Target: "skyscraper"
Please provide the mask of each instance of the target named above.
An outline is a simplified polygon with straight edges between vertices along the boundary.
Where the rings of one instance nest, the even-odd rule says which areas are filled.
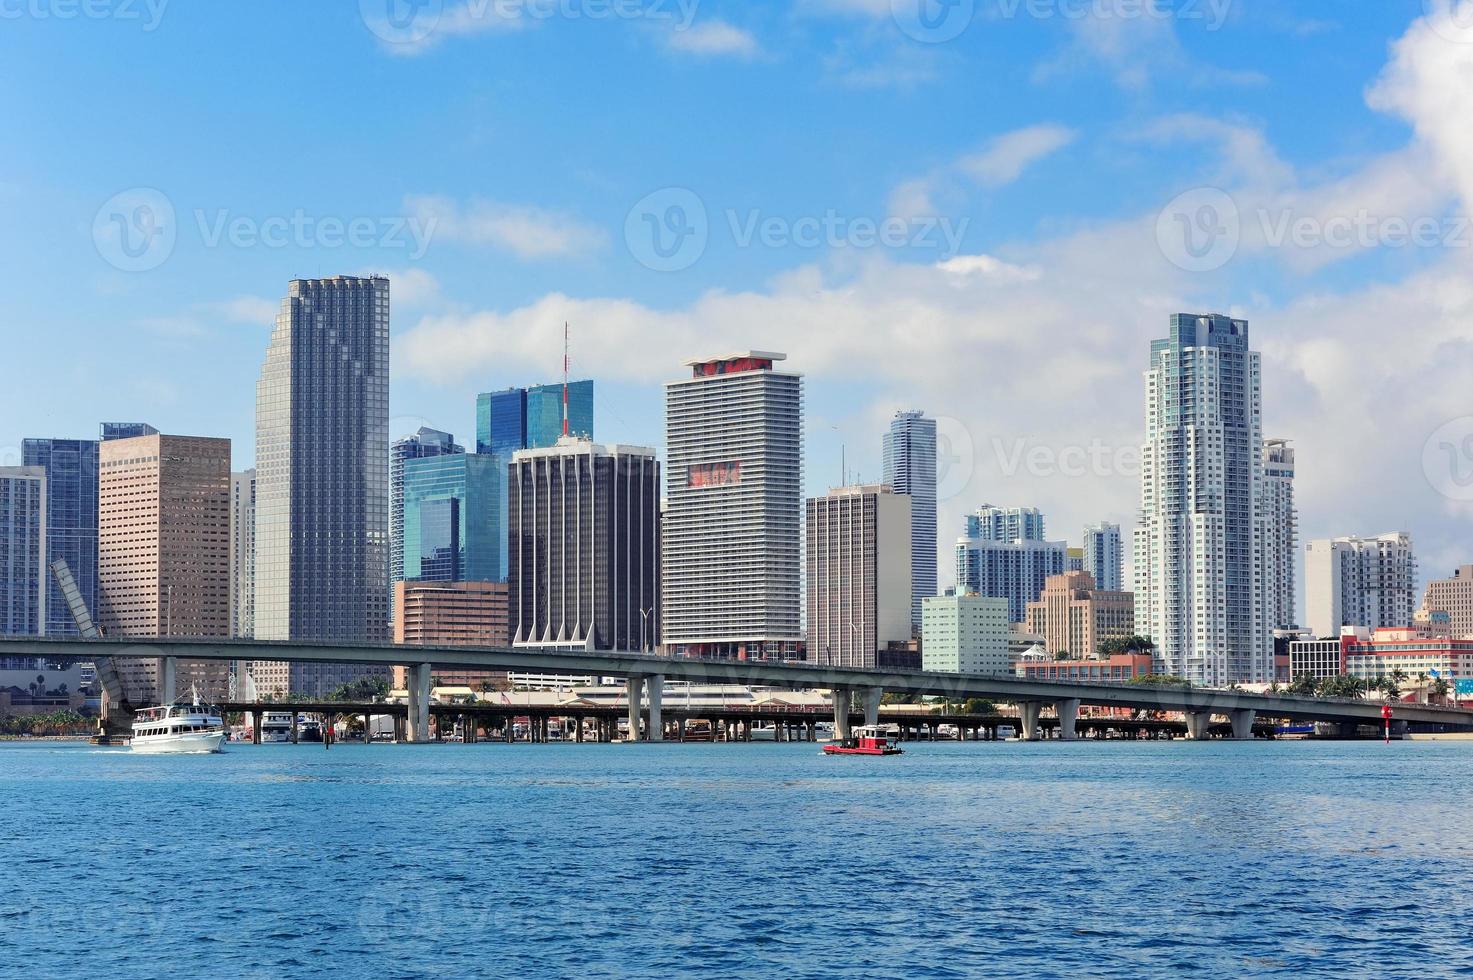
[[[806,518],[807,603],[807,641],[809,661],[823,665],[872,669],[883,666],[880,653],[892,642],[908,642],[913,636],[910,613],[913,597],[910,578],[911,514],[912,498],[892,492],[888,486],[855,486],[833,489],[827,495],[808,499]]]
[[[292,280],[279,313],[257,387],[257,527],[255,637],[264,640],[384,641],[388,638],[389,466],[388,423],[390,286],[387,277]],[[369,666],[296,664],[290,668],[289,691],[320,697],[354,677],[387,672]]]
[[[687,362],[691,377],[666,384],[667,466],[667,507],[665,515],[663,629],[667,649],[676,654],[719,657],[782,658],[796,656],[804,639],[801,617],[802,538],[803,376],[774,369],[786,354],[751,350]]]
[[[404,579],[405,472],[406,464],[412,460],[435,457],[450,454],[463,454],[466,450],[454,442],[454,435],[422,426],[415,434],[394,440],[390,448],[390,525],[389,580],[391,586]]]
[[[39,466],[0,467],[0,634],[36,636],[42,634],[47,615],[49,571],[47,545],[47,482],[45,469]]]
[[[1198,684],[1220,686],[1235,682],[1268,682],[1274,678],[1273,652],[1264,610],[1262,577],[1257,567],[1261,554],[1262,437],[1259,354],[1249,349],[1248,322],[1219,315],[1176,314],[1171,317],[1169,337],[1152,342],[1145,382],[1146,435],[1142,461],[1142,508],[1134,539],[1136,628],[1154,639],[1163,669]]]
[[[1101,644],[1108,640],[1129,638],[1134,633],[1134,598],[1130,592],[1096,589],[1092,575],[1087,570],[1069,572],[1049,578],[1039,599],[1028,604],[1026,626],[1029,633],[1045,636],[1045,648],[1049,654],[1069,653],[1079,660],[1099,656]]]
[[[913,635],[919,636],[922,624],[922,600],[937,594],[937,424],[919,411],[904,411],[896,413],[882,444],[883,482],[895,492],[911,498],[911,540],[910,553],[912,590],[911,623]]]
[[[50,439],[25,439],[22,445],[23,465],[41,467],[46,475],[48,562],[62,557],[66,560],[89,611],[95,619],[97,610],[98,486],[98,444],[95,440]],[[48,571],[46,577],[47,599],[44,632],[48,635],[77,636],[78,630],[58,585]]]
[[[563,385],[559,383],[478,394],[476,453],[481,454],[500,454],[510,461],[510,455],[520,449],[552,447],[562,435],[563,407]],[[567,387],[569,434],[579,438],[594,439],[594,382],[590,380],[570,381]]]
[[[1465,565],[1457,567],[1449,578],[1429,580],[1424,591],[1421,610],[1426,613],[1440,612],[1448,614],[1448,627],[1453,638],[1464,638],[1473,636],[1473,565]]]
[[[397,561],[402,581],[501,581],[506,575],[500,559],[503,546],[500,520],[502,471],[505,464],[496,456],[456,453],[409,460],[403,465],[403,550]]]
[[[518,451],[513,458],[509,478],[510,604],[513,644],[568,650],[653,651],[660,643],[659,466],[652,449],[619,445],[604,446],[570,436],[552,447]]]
[[[1083,546],[1083,570],[1090,573],[1098,589],[1105,591],[1120,591],[1122,587],[1122,539],[1119,524],[1102,523],[1088,526],[1084,529]]]
[[[1297,547],[1297,513],[1294,500],[1295,454],[1287,440],[1271,439],[1264,442],[1263,471],[1263,567],[1266,625],[1271,630],[1292,628],[1298,625],[1295,567]]]
[[[230,567],[231,580],[230,636],[248,639],[253,636],[254,606],[256,469],[231,473]]]
[[[1394,532],[1372,537],[1343,537],[1310,541],[1307,547],[1305,563],[1306,593],[1306,627],[1318,638],[1337,638],[1344,626],[1410,628],[1416,606],[1417,566],[1410,533]]]
[[[973,514],[967,516],[966,536],[980,540],[1006,543],[1026,540],[1042,542],[1045,538],[1045,523],[1043,515],[1037,508],[1004,508],[985,503]]]
[[[230,539],[231,535],[230,442],[226,439],[158,434],[102,441],[99,451],[99,626],[110,637],[227,637],[230,632]],[[118,658],[116,663],[133,704],[154,704],[171,693],[160,689],[157,658]],[[202,697],[221,698],[227,694],[228,667],[220,662],[179,661],[176,679],[181,696],[197,683]]]
[[[973,537],[959,539],[956,548],[956,572],[958,593],[1008,599],[1010,623],[1023,623],[1028,605],[1041,595],[1049,577],[1064,574],[1067,563],[1067,545],[1063,542],[1051,542],[1027,539],[1004,541]]]

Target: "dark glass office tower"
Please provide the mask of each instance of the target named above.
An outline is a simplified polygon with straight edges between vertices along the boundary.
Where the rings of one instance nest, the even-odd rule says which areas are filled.
[[[257,388],[257,509],[255,637],[264,640],[384,641],[388,638],[389,568],[389,449],[388,438],[390,287],[387,277],[338,277],[292,281],[278,316]],[[321,697],[357,675],[386,673],[380,667],[295,664],[286,685],[291,692]]]
[[[92,617],[98,616],[98,442],[91,440],[33,438],[22,441],[23,465],[42,468],[46,475],[47,501],[47,550],[48,562],[62,557],[66,560]],[[44,632],[48,635],[76,636],[78,631],[59,588],[47,568],[46,573],[48,594]]]

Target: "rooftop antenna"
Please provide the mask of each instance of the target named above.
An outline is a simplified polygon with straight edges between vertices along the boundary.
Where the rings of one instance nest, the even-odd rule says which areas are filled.
[[[566,439],[569,435],[569,396],[568,387],[569,365],[569,331],[568,324],[565,320],[563,387],[563,406],[562,437]]]

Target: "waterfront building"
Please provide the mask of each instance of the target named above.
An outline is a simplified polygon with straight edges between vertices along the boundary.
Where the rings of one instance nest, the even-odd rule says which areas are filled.
[[[513,644],[517,646],[586,651],[652,651],[660,644],[659,465],[651,448],[613,445],[605,446],[569,436],[552,447],[517,451],[512,458],[509,479],[509,580]]]
[[[1263,444],[1263,556],[1262,565],[1267,626],[1271,629],[1289,629],[1298,625],[1295,564],[1297,555],[1297,514],[1294,497],[1295,452],[1286,439],[1268,439]]]
[[[0,634],[38,636],[45,631],[49,598],[47,477],[45,468],[38,466],[2,466],[0,470]]]
[[[1122,562],[1123,556],[1121,531],[1118,524],[1100,523],[1085,527],[1083,537],[1083,570],[1090,573],[1098,589],[1106,591],[1123,591]]]
[[[1038,600],[1028,603],[1026,611],[1026,630],[1045,637],[1045,650],[1050,654],[1069,653],[1080,659],[1093,657],[1100,653],[1101,644],[1110,639],[1126,639],[1134,635],[1134,597],[1131,593],[1096,589],[1091,574],[1082,570],[1049,577]]]
[[[503,463],[498,457],[459,453],[408,460],[403,471],[403,525],[399,563],[402,581],[502,581],[505,577],[501,559],[502,544],[500,516]]]
[[[401,581],[395,584],[394,643],[415,645],[505,647],[511,644],[509,585],[503,581]],[[467,687],[480,691],[486,684],[498,688],[506,686],[507,674],[503,671],[440,669],[433,672],[438,685]],[[393,667],[394,689],[407,687],[407,668]]]
[[[1045,520],[1038,508],[1006,508],[985,504],[967,518],[966,537],[980,540],[1005,543],[1023,541],[1043,541],[1045,537]]]
[[[750,350],[689,361],[690,377],[666,384],[668,463],[664,540],[663,633],[668,650],[680,655],[747,658],[796,658],[805,640],[801,618],[802,564],[803,376],[775,368],[786,354]]]
[[[1410,628],[1416,604],[1417,567],[1411,537],[1407,532],[1394,532],[1372,537],[1344,537],[1314,540],[1307,545],[1305,561],[1306,597],[1306,625],[1317,637],[1337,637],[1344,626]]]
[[[1148,654],[1116,654],[1106,657],[1060,660],[1046,654],[1029,654],[1017,659],[1012,670],[1018,677],[1030,680],[1082,683],[1126,683],[1153,672],[1153,656]]]
[[[937,595],[938,526],[937,521],[937,422],[920,411],[897,412],[882,440],[883,482],[897,494],[908,496],[911,501],[911,540],[910,544],[912,597],[911,620],[913,636],[919,636],[922,623],[922,600]]]
[[[880,654],[892,644],[907,644],[912,638],[910,612],[913,595],[911,587],[912,499],[881,485],[841,487],[807,501],[806,523],[807,591],[807,648],[809,661],[824,665],[872,669],[883,665]]]
[[[1037,599],[1042,592],[1049,577],[1066,572],[1067,548],[1065,542],[1050,542],[1032,539],[1005,541],[969,537],[959,539],[956,546],[956,572],[959,592],[1004,598],[1008,601],[1010,622],[1023,623],[1026,617],[1027,604]]]
[[[292,280],[283,300],[257,386],[257,505],[255,638],[263,640],[326,640],[352,642],[385,642],[389,626],[389,460],[388,427],[390,290],[388,278],[340,277]],[[387,676],[387,671],[372,666],[295,664],[284,672],[288,692],[318,697],[361,675]],[[282,667],[255,678],[259,690],[281,687]]]
[[[43,468],[46,478],[47,527],[46,550],[48,561],[65,559],[89,612],[95,618],[97,610],[98,486],[98,444],[96,440],[29,438],[22,442],[22,466]],[[77,636],[79,631],[58,585],[48,570],[45,576],[47,595],[44,634],[57,636]]]
[[[1346,674],[1370,682],[1390,678],[1405,683],[1421,684],[1433,679],[1444,679],[1451,687],[1457,680],[1473,678],[1473,639],[1428,635],[1421,630],[1410,628],[1350,626],[1344,629],[1338,637],[1301,640],[1291,643],[1291,672],[1295,678],[1307,675],[1320,679]]]
[[[967,594],[926,598],[923,605],[922,665],[924,670],[972,674],[1008,674],[1011,667],[1009,613],[1009,603],[1005,598]]]
[[[1274,677],[1272,648],[1265,614],[1260,570],[1262,467],[1260,355],[1249,348],[1249,323],[1220,315],[1174,314],[1167,339],[1153,340],[1145,380],[1146,436],[1142,459],[1142,508],[1133,543],[1137,630],[1155,641],[1162,669],[1197,684],[1266,683]]]
[[[1427,583],[1420,608],[1429,616],[1434,612],[1445,612],[1448,635],[1460,638],[1473,636],[1473,565],[1465,565],[1457,567],[1449,578],[1431,580]]]
[[[230,572],[231,578],[230,636],[250,639],[253,635],[254,598],[256,469],[253,468],[231,474],[230,496],[231,502]]]
[[[222,638],[231,635],[231,496],[230,443],[228,439],[155,434],[104,440],[99,446],[99,626],[107,637],[161,637]],[[158,658],[117,658],[116,664],[132,704],[155,704],[172,693],[161,689]],[[197,684],[201,697],[219,699],[228,693],[229,666],[221,662],[180,660],[177,667],[175,695],[184,696]]]
[[[390,495],[389,526],[390,530],[389,579],[391,587],[406,578],[405,567],[405,469],[408,461],[447,455],[465,454],[464,447],[456,444],[452,434],[422,426],[414,434],[394,440],[390,447]],[[393,601],[391,596],[390,607],[392,613]]]

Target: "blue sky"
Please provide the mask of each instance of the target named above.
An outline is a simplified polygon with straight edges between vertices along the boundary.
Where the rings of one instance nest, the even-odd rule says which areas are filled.
[[[476,391],[553,379],[564,318],[573,322],[575,372],[597,378],[600,438],[661,445],[661,386],[689,356],[741,347],[786,350],[807,379],[809,489],[838,482],[840,445],[862,477],[878,477],[880,431],[895,408],[920,407],[941,417],[953,460],[943,478],[942,547],[965,511],[985,502],[1043,506],[1053,535],[1076,541],[1085,521],[1132,521],[1138,491],[1129,452],[1140,439],[1145,348],[1176,310],[1220,310],[1249,318],[1265,362],[1265,431],[1299,446],[1304,535],[1412,530],[1430,572],[1471,557],[1462,447],[1472,430],[1468,233],[1458,226],[1473,188],[1473,15],[1435,0],[1175,0],[1004,0],[927,7],[939,29],[919,29],[917,0],[822,0],[797,5],[621,0],[616,17],[572,0],[447,0],[400,8],[407,36],[385,19],[390,1],[234,5],[130,0],[17,0],[0,8],[0,68],[7,137],[0,152],[2,346],[14,366],[0,395],[0,455],[31,435],[88,435],[101,419],[146,419],[168,431],[231,436],[238,466],[252,458],[254,386],[275,304],[291,277],[381,271],[395,279],[395,428],[431,424],[470,439]],[[162,200],[172,214],[172,245],[128,272],[108,217]],[[674,203],[705,243],[662,271],[642,233]],[[1178,236],[1221,198],[1242,223],[1196,266]],[[1328,248],[1319,239],[1364,212],[1370,231]],[[276,246],[259,237],[295,220],[309,230]],[[1427,224],[1419,244],[1397,245],[1397,221]],[[366,228],[358,246],[336,242],[332,221]],[[867,233],[890,221],[895,244],[869,245]]]

